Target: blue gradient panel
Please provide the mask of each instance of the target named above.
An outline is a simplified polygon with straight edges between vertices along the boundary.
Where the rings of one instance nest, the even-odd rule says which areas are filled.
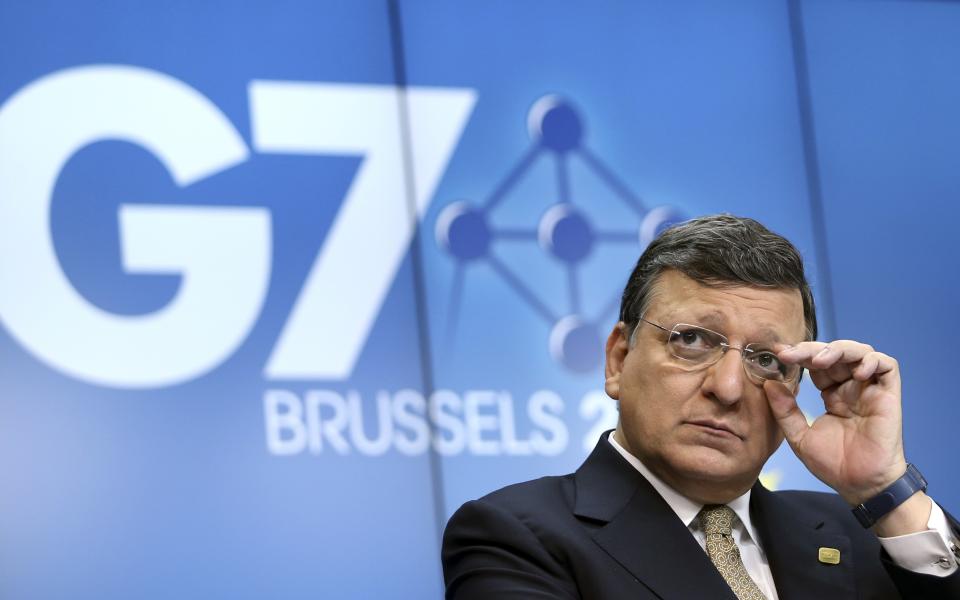
[[[817,281],[786,7],[768,3],[606,4],[587,8],[571,3],[538,4],[417,2],[402,4],[408,83],[475,87],[477,106],[424,224],[423,244],[436,387],[449,414],[464,414],[473,425],[454,433],[442,426],[438,433],[451,443],[442,452],[445,514],[450,515],[461,503],[509,483],[574,470],[617,414],[614,402],[603,395],[603,344],[616,320],[620,292],[643,246],[663,224],[701,214],[725,212],[755,217],[794,241],[806,257],[812,281]],[[769,475],[780,487],[820,486],[784,447],[770,463]],[[804,388],[801,404],[815,415],[822,411],[815,394]]]
[[[384,3],[176,3],[150,6],[120,2],[72,3],[16,2],[0,6],[0,103],[39,78],[69,67],[100,64],[137,66],[175,78],[207,98],[240,134],[251,153],[240,164],[181,188],[153,152],[128,141],[104,140],[82,148],[64,165],[52,193],[49,229],[64,276],[86,301],[105,311],[125,316],[147,316],[167,306],[187,283],[178,275],[131,275],[123,270],[117,211],[125,204],[269,209],[272,240],[269,289],[254,326],[236,350],[215,369],[180,384],[151,389],[118,389],[69,378],[35,357],[0,327],[0,453],[5,492],[0,495],[0,592],[3,598],[291,598],[308,594],[323,597],[437,597],[440,593],[437,535],[427,454],[367,456],[351,446],[344,455],[331,446],[284,456],[270,454],[265,439],[264,397],[267,389],[282,389],[303,401],[311,388],[359,399],[362,434],[378,439],[377,392],[421,388],[414,303],[410,260],[403,258],[352,373],[343,381],[268,379],[263,371],[362,161],[361,152],[321,156],[255,150],[248,87],[253,79],[394,85],[387,11]],[[182,342],[186,353],[216,329],[202,322]],[[401,186],[384,200],[407,208]]]
[[[897,357],[902,372],[905,446],[907,459],[919,465],[930,483],[930,495],[955,512],[960,500],[960,489],[948,449],[960,421],[960,406],[956,401],[953,367],[960,359],[960,347],[950,341],[949,333],[960,327],[960,271],[956,263],[956,222],[960,214],[960,171],[957,167],[957,146],[960,141],[960,45],[960,4],[939,2],[806,2],[804,8],[810,63],[810,80],[822,177],[829,252],[833,273],[839,337],[868,339],[879,350]]]
[[[0,466],[0,598],[439,598],[442,594],[438,539],[445,520],[461,503],[509,483],[574,470],[617,414],[603,391],[602,345],[616,320],[620,291],[643,246],[668,223],[723,211],[757,218],[801,248],[820,307],[835,310],[839,337],[861,338],[901,359],[907,451],[947,509],[960,504],[946,449],[959,414],[947,376],[960,351],[949,344],[960,290],[951,242],[960,182],[956,167],[960,8],[943,2],[802,2],[814,123],[804,131],[788,3],[461,2],[364,0],[360,2],[187,3],[11,2],[0,4]],[[783,446],[764,472],[774,487],[824,489]],[[834,298],[826,297],[818,254],[817,225],[826,228]],[[809,182],[820,173],[827,223],[814,223]],[[823,410],[816,391],[805,381],[800,405],[814,417]],[[808,174],[803,148],[813,140],[820,158]]]

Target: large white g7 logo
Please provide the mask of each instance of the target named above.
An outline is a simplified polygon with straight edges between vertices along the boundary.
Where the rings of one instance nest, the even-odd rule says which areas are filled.
[[[270,215],[266,209],[148,205],[122,205],[118,215],[123,266],[130,272],[181,275],[181,288],[169,305],[150,315],[128,316],[109,313],[88,302],[70,285],[56,257],[49,227],[50,200],[59,172],[74,153],[93,142],[114,138],[143,146],[161,161],[178,185],[185,186],[247,160],[249,153],[243,140],[221,111],[200,93],[174,78],[146,69],[121,66],[88,66],[53,73],[21,89],[0,110],[0,320],[22,345],[46,363],[78,379],[115,387],[140,388],[171,385],[198,377],[225,361],[246,338],[260,313],[269,286],[272,248]],[[265,371],[271,377],[342,379],[349,375],[417,225],[399,199],[405,184],[400,140],[400,90],[390,87],[253,81],[250,91],[255,150],[263,152],[365,155],[365,159],[324,244]],[[413,174],[418,218],[424,212],[475,101],[470,90],[413,89],[405,91],[412,123]],[[372,252],[368,240],[378,240]]]

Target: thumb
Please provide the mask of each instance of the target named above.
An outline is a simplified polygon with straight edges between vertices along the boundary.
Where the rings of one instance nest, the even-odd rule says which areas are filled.
[[[772,413],[790,445],[795,451],[801,443],[809,428],[806,417],[800,409],[792,392],[780,382],[768,380],[764,382],[763,388]]]

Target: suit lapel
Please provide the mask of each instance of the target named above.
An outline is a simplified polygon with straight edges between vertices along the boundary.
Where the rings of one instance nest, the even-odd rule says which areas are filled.
[[[669,506],[648,482],[612,448],[604,435],[592,454],[576,473],[576,497],[574,511],[579,518],[592,521],[600,526],[594,534],[596,543],[640,582],[664,600],[698,598],[737,600],[731,590],[684,525]]]
[[[798,503],[788,503],[756,483],[751,494],[751,517],[770,566],[780,600],[817,599],[847,597],[857,597],[852,560],[853,553],[849,537],[830,530],[821,515],[814,514]],[[821,562],[819,556],[819,548],[833,548],[840,552],[840,563],[835,565]]]

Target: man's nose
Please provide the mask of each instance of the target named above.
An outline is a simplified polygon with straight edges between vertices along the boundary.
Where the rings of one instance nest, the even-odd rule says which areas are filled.
[[[706,377],[702,385],[703,390],[706,395],[714,397],[718,401],[726,405],[732,405],[741,400],[746,383],[746,374],[743,367],[741,350],[730,346],[719,360],[708,368]]]

